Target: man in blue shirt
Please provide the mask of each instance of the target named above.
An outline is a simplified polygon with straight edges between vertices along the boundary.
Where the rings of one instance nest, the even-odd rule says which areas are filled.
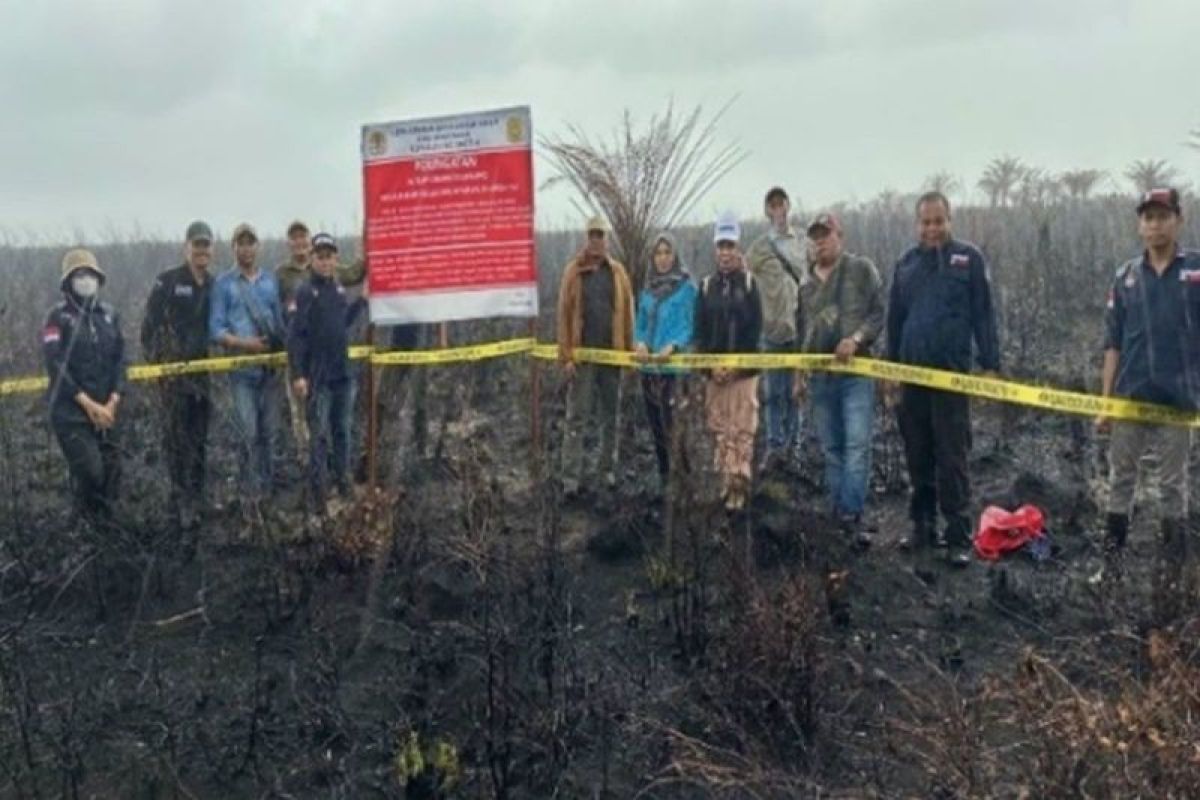
[[[975,246],[952,238],[949,201],[939,192],[930,192],[919,198],[916,208],[919,243],[907,251],[895,265],[887,318],[887,351],[889,360],[969,374],[973,341],[979,365],[986,373],[999,370],[999,352],[989,279],[983,256]],[[968,396],[908,385],[901,392],[894,384],[885,387],[892,401],[900,395],[898,417],[911,484],[910,513],[913,524],[912,534],[900,544],[910,549],[931,543],[950,548],[950,564],[967,566],[972,527],[969,515],[970,487],[967,461],[972,438]],[[939,508],[946,525],[942,531],[936,530],[936,515]]]
[[[1125,263],[1116,274],[1108,294],[1102,389],[1104,394],[1171,406],[1194,412],[1200,401],[1200,253],[1184,251],[1177,242],[1183,219],[1178,190],[1163,187],[1143,194],[1137,207],[1138,231],[1145,247],[1143,254]],[[1196,557],[1196,545],[1188,528],[1188,459],[1191,441],[1190,429],[1101,418],[1096,421],[1099,431],[1111,430],[1109,492],[1104,548],[1109,574],[1119,574],[1136,487],[1139,461],[1146,455],[1156,456],[1160,499],[1160,566],[1155,597],[1158,621],[1169,622],[1185,589],[1186,565]]]
[[[227,271],[216,279],[211,304],[209,331],[211,340],[234,354],[260,354],[281,350],[285,341],[278,285],[274,275],[257,267],[258,238],[253,226],[242,223],[234,230],[233,239],[236,267]],[[235,370],[230,377],[237,429],[242,450],[241,466],[242,486],[247,501],[242,514],[251,518],[257,516],[258,506],[272,487],[272,448],[283,398],[278,368],[264,366]]]

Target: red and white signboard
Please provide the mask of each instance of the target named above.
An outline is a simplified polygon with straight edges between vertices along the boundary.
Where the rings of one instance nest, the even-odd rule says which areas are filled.
[[[369,265],[370,318],[376,323],[435,322],[497,316],[531,317],[538,315],[534,227],[531,120],[528,106],[479,113],[364,126],[362,136],[366,226],[365,249]]]

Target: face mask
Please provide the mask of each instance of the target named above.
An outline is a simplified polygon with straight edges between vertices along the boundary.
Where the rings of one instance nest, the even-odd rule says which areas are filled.
[[[98,292],[100,283],[98,278],[94,275],[88,274],[80,274],[71,278],[71,287],[73,292],[79,297],[85,299],[89,299],[95,296]]]

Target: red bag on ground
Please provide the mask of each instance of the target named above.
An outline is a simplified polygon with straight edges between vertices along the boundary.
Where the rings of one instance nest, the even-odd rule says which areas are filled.
[[[979,528],[974,538],[975,551],[982,560],[997,561],[1006,553],[1019,549],[1032,540],[1044,536],[1044,515],[1040,509],[1031,505],[1025,505],[1013,512],[994,506],[986,507],[980,518]]]

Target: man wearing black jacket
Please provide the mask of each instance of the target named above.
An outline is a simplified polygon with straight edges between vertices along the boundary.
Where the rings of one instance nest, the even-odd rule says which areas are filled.
[[[288,353],[294,391],[306,404],[310,440],[309,481],[309,500],[312,511],[325,511],[326,468],[331,468],[333,484],[343,499],[349,494],[348,468],[354,388],[348,355],[348,329],[362,309],[363,302],[348,303],[345,289],[336,278],[338,259],[337,245],[331,235],[322,233],[313,237],[312,277],[296,291],[296,308],[289,328]]]
[[[204,359],[208,354],[208,326],[211,282],[208,271],[212,256],[213,232],[206,222],[196,221],[188,225],[184,249],[185,263],[159,274],[148,299],[141,330],[143,356],[150,362],[171,362]],[[164,447],[171,486],[170,509],[175,521],[185,528],[192,528],[205,508],[206,447],[212,410],[209,376],[205,372],[165,379],[159,383],[164,415]]]
[[[979,367],[988,374],[999,370],[999,349],[987,267],[977,247],[951,237],[949,201],[940,193],[931,192],[920,197],[916,206],[919,243],[907,251],[895,265],[887,317],[887,350],[889,360],[964,373],[970,373],[973,341]],[[970,488],[967,459],[971,443],[970,405],[966,395],[917,387],[888,385],[887,390],[892,402],[900,394],[898,417],[911,482],[910,514],[914,529],[901,545],[909,549],[930,544],[950,548],[950,563],[961,567],[969,563],[966,548],[970,546],[972,526],[969,514]],[[939,508],[946,526],[938,532],[936,518]]]

